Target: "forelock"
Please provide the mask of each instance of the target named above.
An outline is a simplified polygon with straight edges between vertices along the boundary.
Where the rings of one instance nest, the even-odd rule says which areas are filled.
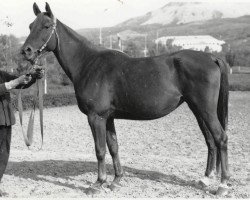
[[[44,13],[41,13],[37,15],[37,19],[39,22],[43,22],[44,20],[48,21],[46,20],[51,20],[51,18],[49,17],[47,12],[42,12]]]

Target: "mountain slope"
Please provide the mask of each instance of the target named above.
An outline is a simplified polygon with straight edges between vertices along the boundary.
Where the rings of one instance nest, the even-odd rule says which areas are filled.
[[[235,2],[231,2],[227,3],[223,2],[187,2],[183,3],[177,2],[169,3],[163,7],[156,10],[148,13],[142,16],[130,19],[117,25],[118,27],[125,26],[134,26],[156,24],[166,25],[171,24],[183,24],[193,22],[202,22],[213,19],[228,18],[235,18],[246,15],[250,15],[250,3],[242,2],[237,3]]]
[[[209,20],[202,23],[196,23],[196,22],[184,24],[174,25],[175,24],[165,25],[158,24],[135,26],[129,26],[117,27],[119,26],[104,28],[103,27],[102,32],[103,38],[107,37],[110,35],[115,35],[120,32],[127,30],[131,30],[137,32],[141,34],[147,34],[150,41],[156,39],[156,31],[159,37],[163,36],[184,35],[210,35],[219,39],[225,40],[226,42],[230,42],[247,39],[250,39],[250,16],[244,16],[237,18],[225,18]],[[90,39],[97,41],[99,36],[99,29],[81,29],[76,32],[80,33]]]
[[[126,30],[130,30],[138,33],[147,35],[147,45],[153,45],[158,33],[158,37],[167,36],[173,36],[196,35],[210,35],[218,39],[223,40],[228,44],[230,44],[231,49],[235,52],[240,52],[241,56],[237,55],[239,64],[242,65],[250,64],[250,16],[242,16],[244,17],[232,18],[226,18],[214,19],[206,21],[202,23],[193,22],[185,24],[181,24],[177,25],[173,24],[167,25],[155,24],[135,26],[117,26],[113,27],[103,28],[102,33],[103,38],[104,46],[109,47],[109,35],[115,35]],[[90,40],[98,44],[99,40],[99,29],[82,29],[77,32],[86,37]],[[135,42],[139,49],[144,49],[144,37],[139,37],[130,41]],[[113,36],[113,42],[117,44],[117,38]],[[123,44],[130,42],[125,40]]]

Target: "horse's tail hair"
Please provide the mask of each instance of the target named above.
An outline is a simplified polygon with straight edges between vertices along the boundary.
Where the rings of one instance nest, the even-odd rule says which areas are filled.
[[[227,130],[228,120],[228,108],[229,92],[228,73],[228,69],[226,64],[223,60],[219,58],[215,58],[215,63],[219,66],[221,74],[220,85],[219,97],[218,102],[217,112],[218,118],[224,130]]]

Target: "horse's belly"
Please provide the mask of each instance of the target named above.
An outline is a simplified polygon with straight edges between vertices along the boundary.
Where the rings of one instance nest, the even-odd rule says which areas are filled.
[[[182,101],[181,99],[181,95],[177,93],[166,93],[168,94],[163,94],[160,96],[151,96],[145,95],[139,96],[137,95],[132,98],[127,98],[127,101],[123,102],[122,109],[118,109],[119,111],[117,112],[119,116],[118,118],[122,118],[135,119],[141,120],[145,119],[146,120],[159,118],[164,116],[168,114],[174,110],[179,106]]]

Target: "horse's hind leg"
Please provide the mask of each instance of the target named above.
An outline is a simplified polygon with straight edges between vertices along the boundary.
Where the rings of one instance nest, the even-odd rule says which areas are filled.
[[[216,160],[217,162],[219,161],[217,158],[217,148],[214,139],[212,135],[208,129],[205,123],[202,119],[203,118],[199,117],[197,119],[200,129],[201,129],[205,139],[207,146],[208,150],[207,165],[205,173],[205,176],[208,177],[213,178],[214,174],[215,176],[216,164]]]
[[[215,95],[211,92],[207,94],[214,95],[214,99],[206,100],[208,98],[202,98],[201,94],[200,96],[199,94],[199,101],[193,97],[192,106],[194,108],[205,123],[210,132],[214,139],[216,147],[218,149],[221,161],[221,184],[217,192],[218,195],[223,195],[227,193],[227,181],[229,180],[230,174],[229,176],[228,165],[228,155],[227,150],[228,138],[223,128],[222,127],[218,118],[217,111],[216,95]],[[203,96],[206,97],[206,95]]]
[[[210,178],[214,178],[215,172],[216,160],[217,162],[219,161],[217,155],[217,147],[216,147],[214,139],[206,125],[204,121],[199,115],[197,111],[193,108],[191,104],[188,104],[190,108],[193,112],[197,120],[199,126],[203,134],[207,145],[208,151],[207,161],[207,165],[205,173],[205,177],[200,180],[199,183],[202,187],[205,187],[210,185]]]
[[[220,154],[221,164],[221,184],[217,192],[219,195],[224,193],[224,191],[227,191],[227,181],[229,180],[230,176],[228,169],[228,155],[227,150],[228,142],[228,138],[219,121],[217,117],[217,115],[213,115],[205,117],[204,121],[205,121],[213,136],[217,147]]]
[[[114,124],[114,120],[115,119],[111,118],[107,120],[107,124],[106,129],[107,130],[106,135],[106,139],[110,154],[111,154],[113,162],[113,166],[115,171],[115,177],[113,181],[110,186],[109,186],[111,190],[114,190],[121,187],[119,183],[123,175],[123,171],[120,163],[118,151],[118,145],[116,133]]]

